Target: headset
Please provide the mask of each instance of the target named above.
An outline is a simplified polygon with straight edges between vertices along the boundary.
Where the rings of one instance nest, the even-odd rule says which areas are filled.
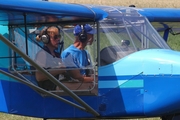
[[[87,41],[87,32],[85,30],[84,25],[79,25],[81,29],[81,31],[78,36],[79,40],[83,43]]]
[[[130,45],[130,41],[128,40],[121,40],[121,45],[125,46],[129,46]]]
[[[44,44],[48,44],[50,41],[50,36],[48,34],[47,30],[51,27],[56,27],[58,30],[61,35],[61,33],[62,31],[60,27],[58,26],[50,26],[45,28],[41,31],[43,31],[41,36],[41,40]],[[61,37],[60,42],[62,39],[62,34]]]

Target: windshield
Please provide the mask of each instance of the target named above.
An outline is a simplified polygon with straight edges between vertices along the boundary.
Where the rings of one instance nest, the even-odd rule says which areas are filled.
[[[99,26],[100,26],[99,30],[100,40],[100,53],[101,65],[106,65],[114,62],[130,54],[141,50],[148,49],[169,49],[169,47],[163,39],[152,26],[146,18],[137,13],[136,9],[132,8],[109,7],[102,7],[101,5],[101,9],[105,10],[109,15],[107,18],[102,21],[99,22]]]

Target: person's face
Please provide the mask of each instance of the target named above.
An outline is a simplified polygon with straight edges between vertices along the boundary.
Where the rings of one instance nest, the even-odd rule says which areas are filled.
[[[88,44],[88,45],[92,45],[92,44],[94,40],[94,35],[92,34],[87,34]]]
[[[59,30],[56,28],[54,28],[54,30],[50,32],[49,37],[50,35],[50,42],[51,46],[54,46],[52,47],[57,48],[60,41],[61,35],[59,34]]]
[[[50,36],[51,45],[56,48],[57,48],[60,41],[61,36],[58,34],[53,35],[55,36]]]

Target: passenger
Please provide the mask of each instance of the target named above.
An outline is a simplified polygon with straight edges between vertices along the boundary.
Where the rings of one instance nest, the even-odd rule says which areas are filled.
[[[42,31],[40,35],[38,37],[37,35],[37,40],[39,40],[43,41],[44,44],[43,49],[38,52],[35,59],[35,62],[39,65],[45,69],[54,68],[54,67],[59,68],[64,68],[64,67],[60,58],[60,54],[55,50],[58,48],[58,43],[59,45],[61,37],[60,33],[60,29],[59,28],[55,26],[51,26]],[[57,86],[52,82],[46,78],[46,76],[39,71],[37,71],[35,75],[38,82],[39,87],[40,87],[47,90],[56,90],[57,88]],[[48,72],[57,78],[59,77],[59,74],[61,74],[65,72],[66,71],[62,70],[58,69],[59,70],[50,71]]]
[[[67,68],[84,68],[90,65],[91,65],[91,61],[88,53],[85,49],[85,47],[88,45],[86,44],[91,45],[93,42],[94,31],[93,28],[88,24],[84,24],[86,25],[79,25],[75,26],[74,30],[75,40],[73,44],[71,45],[66,49],[62,52],[62,58],[63,62]],[[83,69],[79,70],[80,69],[76,69],[72,70],[68,70],[68,72],[71,76],[71,77],[80,81],[86,82],[90,82],[94,81],[93,77],[89,76],[88,75],[87,70]]]

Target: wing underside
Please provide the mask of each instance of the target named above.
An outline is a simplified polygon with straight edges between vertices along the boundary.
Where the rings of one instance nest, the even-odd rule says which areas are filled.
[[[92,22],[103,19],[103,18],[107,16],[107,13],[100,9],[96,8],[91,8],[83,5],[77,4],[68,4],[57,2],[37,1],[18,1],[11,0],[7,1],[1,1],[0,6],[0,24],[3,25],[13,25],[30,24],[34,24],[52,22],[78,22]]]

